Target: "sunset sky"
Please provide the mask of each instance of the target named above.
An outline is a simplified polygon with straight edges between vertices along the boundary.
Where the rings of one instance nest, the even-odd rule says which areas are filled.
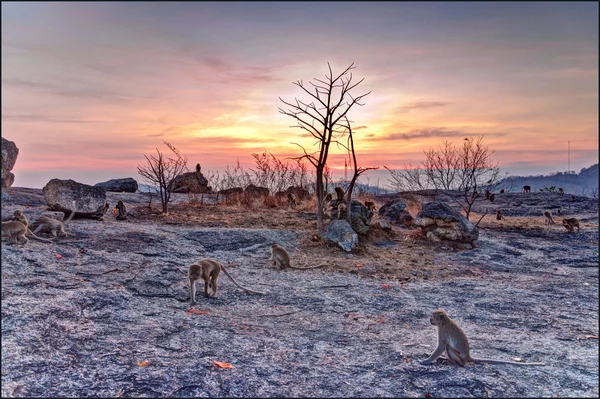
[[[199,161],[203,171],[221,169],[239,160],[246,168],[254,165],[250,153],[268,151],[281,158],[301,154],[289,141],[298,141],[310,148],[311,142],[289,117],[279,114],[280,100],[307,99],[291,82],[325,77],[328,60],[336,73],[355,62],[354,77],[366,79],[353,93],[371,92],[364,105],[349,112],[357,129],[355,140],[360,165],[398,167],[423,160],[423,150],[447,139],[458,143],[465,137],[482,134],[503,171],[523,175],[567,170],[567,140],[571,141],[571,169],[577,171],[598,162],[598,6],[596,2],[469,3],[431,2],[281,2],[210,2],[18,3],[2,2],[2,137],[15,142],[20,151],[14,170],[15,186],[41,188],[52,178],[70,179],[89,184],[121,177],[133,177],[141,181],[135,167],[145,162],[143,155],[158,149],[168,151],[162,140],[172,143],[188,156],[191,169]],[[330,164],[343,170],[343,152],[334,149]],[[371,174],[385,184],[390,173]]]

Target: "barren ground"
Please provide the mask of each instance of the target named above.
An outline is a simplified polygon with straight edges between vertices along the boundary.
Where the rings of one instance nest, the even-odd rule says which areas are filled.
[[[562,204],[566,199],[542,193],[498,195],[495,205],[509,217],[502,222],[489,215],[481,223],[479,247],[470,251],[421,241],[417,230],[395,228],[391,234],[379,230],[352,255],[312,240],[317,220],[308,203],[295,212],[285,209],[247,209],[237,206],[189,205],[187,195],[175,195],[169,217],[147,209],[146,195],[107,193],[111,207],[121,198],[136,216],[119,222],[109,213],[102,222],[75,218],[66,227],[74,234],[51,245],[32,240],[26,245],[2,243],[2,396],[211,397],[452,397],[598,397],[598,200],[587,199]],[[429,323],[430,311],[442,307],[465,329],[475,357],[545,362],[547,366],[473,365],[461,369],[441,361],[429,367],[418,364],[435,349],[437,333]],[[268,291],[266,296],[253,296],[236,288],[225,276],[221,277],[218,298],[206,300],[199,292],[195,308],[189,307],[186,283],[187,266],[204,256],[222,261],[242,285]],[[2,217],[22,208],[27,216],[45,210],[41,190],[14,188],[3,192]],[[297,266],[328,264],[324,269],[282,272],[266,265],[272,241],[288,247]],[[559,205],[567,216],[582,219],[582,232],[570,234],[559,224],[546,227],[540,209],[557,209]],[[404,195],[413,217],[424,197]],[[473,219],[490,209],[490,202],[478,202]],[[219,369],[212,361],[229,362],[233,369]]]

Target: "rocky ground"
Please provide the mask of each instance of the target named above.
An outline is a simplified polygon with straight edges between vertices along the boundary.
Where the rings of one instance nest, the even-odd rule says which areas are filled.
[[[2,397],[116,397],[458,397],[598,397],[598,200],[582,198],[573,201],[540,193],[509,193],[492,204],[479,201],[473,211],[485,214],[487,207],[501,207],[508,220],[500,222],[489,216],[482,221],[478,249],[464,250],[422,242],[415,230],[394,228],[394,232],[363,244],[354,255],[310,240],[316,221],[311,211],[268,210],[208,205],[186,205],[188,195],[175,195],[170,216],[147,210],[148,195],[107,193],[111,208],[121,198],[136,216],[120,222],[108,213],[103,221],[75,218],[67,224],[70,237],[56,239],[53,245],[32,241],[25,245],[2,243]],[[442,307],[465,329],[475,357],[546,362],[546,366],[473,365],[461,369],[441,361],[429,367],[418,364],[436,348],[436,329],[429,324],[430,311]],[[187,303],[186,266],[205,256],[222,261],[241,284],[267,292],[266,296],[250,295],[237,288],[223,275],[217,299],[207,299],[200,295],[194,308]],[[2,217],[20,208],[30,217],[46,210],[41,190],[13,188],[2,192]],[[284,272],[265,266],[272,241],[288,247],[297,265],[328,264],[324,269]],[[564,214],[582,218],[582,232],[570,234],[560,225],[546,226],[540,212],[560,205]],[[409,211],[427,199],[424,194],[406,198]],[[229,363],[233,368],[219,368],[214,361]]]

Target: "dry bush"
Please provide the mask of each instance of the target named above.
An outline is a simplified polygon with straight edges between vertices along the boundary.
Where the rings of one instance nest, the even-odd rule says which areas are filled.
[[[303,200],[302,202],[298,203],[295,209],[296,211],[303,212],[316,212],[318,205],[317,197],[314,195],[307,199]]]

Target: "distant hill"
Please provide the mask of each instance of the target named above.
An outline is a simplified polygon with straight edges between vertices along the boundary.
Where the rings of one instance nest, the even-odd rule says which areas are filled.
[[[529,185],[533,191],[539,191],[545,187],[550,188],[555,185],[555,191],[562,187],[566,193],[574,194],[582,196],[598,196],[598,190],[599,178],[598,163],[589,167],[581,169],[579,174],[573,173],[569,174],[561,172],[558,172],[547,175],[525,176],[511,176],[502,180],[496,190],[504,189],[508,191],[520,191],[524,185]]]

